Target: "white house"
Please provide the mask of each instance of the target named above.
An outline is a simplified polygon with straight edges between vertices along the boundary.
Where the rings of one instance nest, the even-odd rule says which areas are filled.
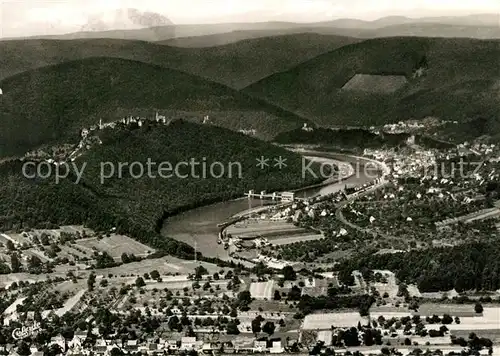
[[[196,337],[182,337],[181,340],[181,345],[180,349],[183,350],[191,350],[195,349],[196,345]]]
[[[285,352],[284,351],[284,347],[283,349],[281,341],[273,341],[272,344],[271,348],[269,350],[271,354],[276,354]]]

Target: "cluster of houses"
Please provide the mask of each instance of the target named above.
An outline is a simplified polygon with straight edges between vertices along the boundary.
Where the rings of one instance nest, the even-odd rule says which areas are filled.
[[[390,164],[389,170],[394,178],[399,178],[399,177],[420,175],[422,169],[426,167],[434,167],[436,162],[436,156],[434,150],[417,150],[411,154],[398,152],[393,149],[385,150],[387,149],[365,149],[363,153],[364,156],[371,157],[380,162],[386,162]]]
[[[112,350],[116,349],[120,351],[124,354],[132,354],[139,353],[145,355],[153,355],[176,354],[186,352],[195,351],[199,354],[214,354],[214,352],[230,354],[238,353],[242,354],[259,353],[263,353],[280,354],[285,352],[281,339],[261,340],[255,340],[249,337],[236,338],[232,341],[224,342],[219,341],[215,342],[205,342],[194,337],[182,337],[179,339],[167,339],[156,337],[148,338],[144,340],[132,339],[127,340],[117,339],[111,336],[107,338],[99,338],[95,341],[91,341],[86,332],[76,332],[71,340],[67,340],[61,335],[51,338],[48,347],[58,346],[66,356],[113,355]],[[16,345],[5,345],[0,348],[0,353],[3,351],[10,355],[20,355],[15,351]],[[38,350],[35,346],[30,346],[31,356],[43,356],[43,352]]]
[[[148,119],[144,117],[127,116],[119,120],[111,122],[103,123],[101,118],[98,125],[93,125],[89,128],[82,128],[81,133],[82,138],[86,138],[90,132],[97,130],[101,130],[107,128],[115,128],[119,124],[128,125],[137,124],[140,128],[144,123]],[[153,121],[158,123],[167,124],[168,122],[165,115],[160,115],[156,111]],[[208,115],[204,118],[208,120]]]
[[[300,128],[304,131],[309,132],[313,131],[313,128],[308,126],[308,124],[306,123],[304,123],[302,128]]]
[[[500,152],[495,144],[475,143],[472,144],[468,142],[465,142],[458,145],[456,148],[467,153],[472,153],[479,156],[494,156],[491,160],[496,161],[500,161]]]
[[[258,133],[257,132],[255,129],[240,129],[239,132],[245,135],[254,136]]]
[[[130,116],[124,117],[116,121],[103,123],[101,118],[98,124],[93,125],[88,128],[82,128],[80,132],[81,139],[76,148],[74,148],[68,156],[71,161],[75,161],[84,151],[89,149],[96,144],[102,144],[102,141],[98,137],[90,135],[92,132],[109,128],[113,129],[120,125],[137,125],[141,128],[146,121],[152,121],[161,124],[168,125],[172,120],[167,120],[166,116],[160,115],[157,111],[154,118],[150,119],[143,117],[138,117]],[[39,156],[39,152],[28,152],[23,158],[35,158]],[[60,163],[62,162],[57,162],[53,159],[46,159],[50,163]],[[206,116],[204,120],[208,120],[208,116]]]
[[[400,121],[396,123],[387,124],[382,127],[383,131],[391,134],[395,134],[413,132],[417,132],[425,130],[430,128],[437,127],[445,125],[449,123],[448,121],[442,120],[432,117],[428,117],[421,120],[412,120]],[[374,126],[369,129],[374,132],[376,129]],[[457,121],[453,121],[454,125],[458,123]]]

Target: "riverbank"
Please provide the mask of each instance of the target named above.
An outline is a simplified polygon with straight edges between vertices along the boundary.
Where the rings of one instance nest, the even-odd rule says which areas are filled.
[[[197,251],[208,257],[214,257],[225,260],[230,260],[229,252],[221,245],[217,244],[217,241],[220,229],[217,225],[225,221],[239,213],[256,209],[267,209],[265,202],[258,199],[239,198],[193,209],[168,218],[164,223],[161,231],[162,235],[170,237],[196,247]],[[330,184],[318,187],[302,190],[301,194],[306,198],[315,196],[332,194],[341,190],[348,186],[362,186],[374,180],[377,169],[370,168],[370,170],[365,169],[362,163],[370,160],[359,157],[355,160],[349,156],[345,156],[328,152],[314,152],[320,154],[315,157],[328,158],[349,163],[358,162],[357,166],[359,171],[340,182],[336,179]],[[315,156],[314,154],[299,152],[304,155]],[[356,169],[356,166],[352,165]]]
[[[334,165],[338,167],[338,175],[330,177],[320,183],[296,189],[291,191],[298,195],[302,192],[306,192],[310,190],[319,188],[342,182],[351,177],[355,174],[355,168],[350,164],[342,161],[320,156],[303,156],[307,159],[321,164],[325,164],[330,166]],[[266,211],[274,207],[283,207],[290,203],[286,203],[282,204],[270,204],[266,206],[248,209],[231,216],[231,219]],[[248,199],[244,197],[243,199]]]
[[[355,168],[349,163],[334,159],[326,157],[318,156],[304,156],[305,158],[321,164],[334,165],[338,167],[338,175],[330,177],[320,183],[306,187],[293,190],[293,192],[298,193],[302,191],[319,188],[330,185],[335,183],[339,183],[349,178],[355,174]]]

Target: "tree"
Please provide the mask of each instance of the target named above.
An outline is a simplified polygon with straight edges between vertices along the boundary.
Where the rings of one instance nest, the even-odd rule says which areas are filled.
[[[130,259],[128,255],[126,255],[128,254],[124,252],[123,254],[122,252],[121,259],[124,264],[126,264],[130,262]]]
[[[42,244],[42,245],[47,246],[51,243],[50,242],[47,234],[45,232],[41,234],[40,240]]]
[[[442,323],[445,324],[449,324],[453,323],[453,319],[450,315],[446,314],[444,314],[442,319]]]
[[[294,281],[296,280],[296,273],[293,268],[292,266],[287,265],[282,269],[282,273],[284,276],[284,278],[285,280]]]
[[[139,278],[138,276],[135,282],[136,287],[140,288],[145,286],[146,284],[143,278],[139,276]]]
[[[483,307],[480,303],[476,303],[475,306],[474,311],[475,309],[475,312],[479,314],[483,312],[484,308]]]
[[[261,332],[261,319],[257,317],[258,318],[253,319],[251,323],[252,333],[254,333],[257,337],[257,334]]]
[[[372,329],[368,329],[364,332],[363,337],[363,342],[365,346],[373,346],[375,343],[375,335],[376,331]]]
[[[30,347],[29,346],[26,342],[22,341],[21,341],[17,349],[17,353],[22,356],[26,356],[31,355]]]
[[[6,243],[6,246],[9,251],[14,251],[16,249],[14,243],[10,240],[9,239]]]
[[[300,300],[302,292],[301,290],[298,286],[294,285],[288,294],[288,300],[295,301]]]
[[[31,256],[29,260],[28,261],[28,266],[30,269],[34,269],[39,268],[42,264],[42,262],[39,257],[35,256]]]
[[[238,335],[240,332],[238,328],[238,326],[237,321],[233,319],[229,322],[228,323],[226,327],[226,331],[228,335]]]
[[[266,322],[262,328],[262,331],[269,335],[270,336],[274,333],[275,329],[275,325],[274,322],[269,321],[267,322]]]
[[[277,301],[281,300],[281,293],[277,290],[276,289],[274,293],[274,297],[273,299]]]
[[[252,299],[250,291],[243,291],[238,294],[237,302],[237,306],[240,310],[244,311],[248,310],[249,306],[249,305],[252,301]]]
[[[201,279],[203,275],[204,275],[208,274],[208,270],[203,266],[199,266],[195,268],[195,279]]]
[[[15,253],[14,252],[11,256],[11,268],[13,273],[15,273],[20,272],[22,264],[21,263],[17,254]]]
[[[122,356],[123,354],[123,353],[119,348],[115,347],[110,351],[110,355],[113,356]]]
[[[158,271],[156,270],[154,270],[150,272],[150,277],[155,280],[158,280],[160,277],[160,275]]]
[[[87,282],[88,287],[89,291],[93,291],[96,279],[96,275],[92,272],[89,276]]]
[[[175,315],[170,317],[168,322],[168,326],[170,330],[177,330],[180,326],[182,330],[182,326],[179,323],[179,318]]]

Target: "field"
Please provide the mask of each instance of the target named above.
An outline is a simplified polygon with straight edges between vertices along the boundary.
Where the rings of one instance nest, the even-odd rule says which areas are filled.
[[[466,339],[468,338],[471,332],[476,332],[480,338],[481,337],[487,338],[498,344],[500,341],[500,329],[496,329],[492,330],[479,330],[481,331],[477,332],[474,330],[453,330],[453,334],[458,337],[462,337]],[[494,351],[494,355],[500,355],[500,346],[495,353]]]
[[[483,330],[498,330],[500,327],[499,319],[500,321],[500,308],[496,307],[489,308],[485,306],[482,316],[470,317],[460,317],[460,324],[451,324],[447,327],[453,332],[456,330],[478,331]],[[432,325],[426,325],[426,327],[432,329]]]
[[[291,289],[294,285],[298,285],[298,283],[302,282],[304,283],[304,287],[303,293],[312,296],[317,296],[315,297],[327,295],[328,289],[330,285],[334,286],[338,286],[338,283],[336,279],[313,279],[312,282],[307,278],[301,280],[296,282],[292,282],[288,281],[284,283],[283,291],[287,291]]]
[[[17,246],[25,244],[33,246],[23,251],[27,255],[39,257],[43,262],[54,261],[43,250],[41,246],[34,245],[34,238],[40,241],[42,236],[47,236],[49,243],[56,243],[61,251],[58,252],[57,257],[64,258],[71,260],[79,260],[85,258],[92,258],[95,251],[106,252],[116,260],[120,260],[123,253],[132,254],[139,257],[146,257],[156,250],[143,244],[127,236],[114,234],[101,238],[94,237],[86,238],[79,238],[83,236],[93,236],[94,232],[81,226],[72,225],[70,226],[62,226],[58,229],[39,229],[20,234],[16,233],[0,234],[0,242],[4,244],[8,241],[12,241]],[[68,233],[75,238],[75,243],[58,243],[62,233]]]
[[[320,331],[317,336],[317,340],[320,341],[324,342],[325,347],[326,346],[328,346],[332,345],[332,331]]]
[[[86,289],[81,289],[83,290],[80,290],[74,295],[65,302],[63,307],[59,309],[56,310],[56,313],[59,317],[63,315],[75,307],[84,295],[86,291]]]
[[[20,234],[5,234],[1,233],[0,236],[0,243],[4,244],[8,242],[6,241],[10,241],[12,242],[16,245],[18,244],[29,243],[29,240],[25,237]]]
[[[246,220],[228,227],[226,231],[234,237],[247,238],[260,236],[267,237],[299,234],[305,232],[305,230],[294,225],[283,220],[277,221],[267,220],[253,219],[251,220]]]
[[[153,270],[157,270],[162,275],[185,275],[194,272],[194,269],[198,266],[204,266],[210,274],[220,271],[220,268],[215,265],[210,263],[189,261],[179,259],[169,256],[157,259],[146,259],[139,262],[128,263],[117,267],[108,268],[99,270],[97,274],[104,275],[110,274],[121,276],[141,276],[145,273],[149,273]]]
[[[429,316],[436,315],[441,316],[444,314],[448,314],[452,316],[465,317],[477,317],[481,314],[476,314],[474,310],[474,304],[461,304],[463,305],[455,304],[442,304],[426,303],[419,306],[418,312],[413,312],[414,315]]]
[[[162,281],[158,282],[147,279],[145,289],[162,289],[167,288],[173,290],[181,290],[185,288],[192,288],[193,280],[188,279],[186,274],[179,276],[161,276]],[[225,289],[228,283],[228,280],[222,280],[218,281],[210,281],[211,286],[218,286]],[[135,279],[133,279],[128,282],[135,283]],[[200,282],[201,285],[205,282]]]
[[[87,288],[87,280],[85,279],[78,279],[76,284],[70,280],[62,282],[58,284],[53,288],[54,290],[60,292],[58,293],[63,293],[67,292],[73,294],[80,290]]]
[[[244,239],[250,239],[258,237],[266,238],[269,243],[276,246],[290,244],[298,242],[317,240],[323,238],[323,235],[318,233],[310,232],[305,229],[298,227],[291,223],[287,222],[282,215],[278,213],[280,220],[268,219],[248,219],[230,226],[225,231],[233,237]]]
[[[303,329],[306,330],[330,330],[332,325],[336,327],[349,327],[356,326],[359,322],[367,324],[368,319],[361,317],[358,312],[346,312],[344,313],[334,313],[312,314],[307,315],[304,320]]]
[[[8,288],[12,283],[21,281],[26,282],[33,283],[47,280],[47,275],[37,275],[25,273],[18,273],[14,274],[13,273],[6,275],[0,275],[0,287]],[[66,275],[64,274],[59,275],[55,274],[51,274],[52,278],[56,276],[64,277]]]
[[[296,312],[293,306],[285,304],[281,302],[272,300],[254,300],[251,305],[252,310],[254,310],[254,313],[265,315],[260,312],[256,312],[255,310],[262,310],[266,313],[271,314],[290,314],[287,316],[293,316]]]
[[[251,283],[250,288],[250,292],[252,297],[256,299],[265,299],[269,300],[272,299],[273,295],[274,287],[274,280],[269,280],[271,281],[263,282],[259,282]]]
[[[61,232],[63,232],[71,234],[80,234],[84,233],[90,235],[93,233],[92,230],[88,229],[81,225],[63,225],[65,226],[61,226],[57,229],[38,229],[30,232],[30,235],[31,234],[38,237],[43,233],[57,237],[61,236]]]
[[[396,91],[402,88],[407,82],[406,77],[401,75],[376,75],[360,74],[356,74],[341,88],[344,90],[361,91],[379,93],[391,93]]]
[[[288,237],[276,238],[269,239],[269,243],[279,246],[280,245],[284,245],[291,244],[296,242],[300,242],[318,240],[324,237],[322,234],[303,234],[305,235],[292,236]]]
[[[108,237],[105,237],[101,239],[93,238],[77,240],[76,245],[88,250],[93,250],[104,251],[114,258],[119,259],[123,253],[132,254],[139,257],[145,257],[155,251],[152,248],[142,244],[124,235],[119,235],[113,234]]]

